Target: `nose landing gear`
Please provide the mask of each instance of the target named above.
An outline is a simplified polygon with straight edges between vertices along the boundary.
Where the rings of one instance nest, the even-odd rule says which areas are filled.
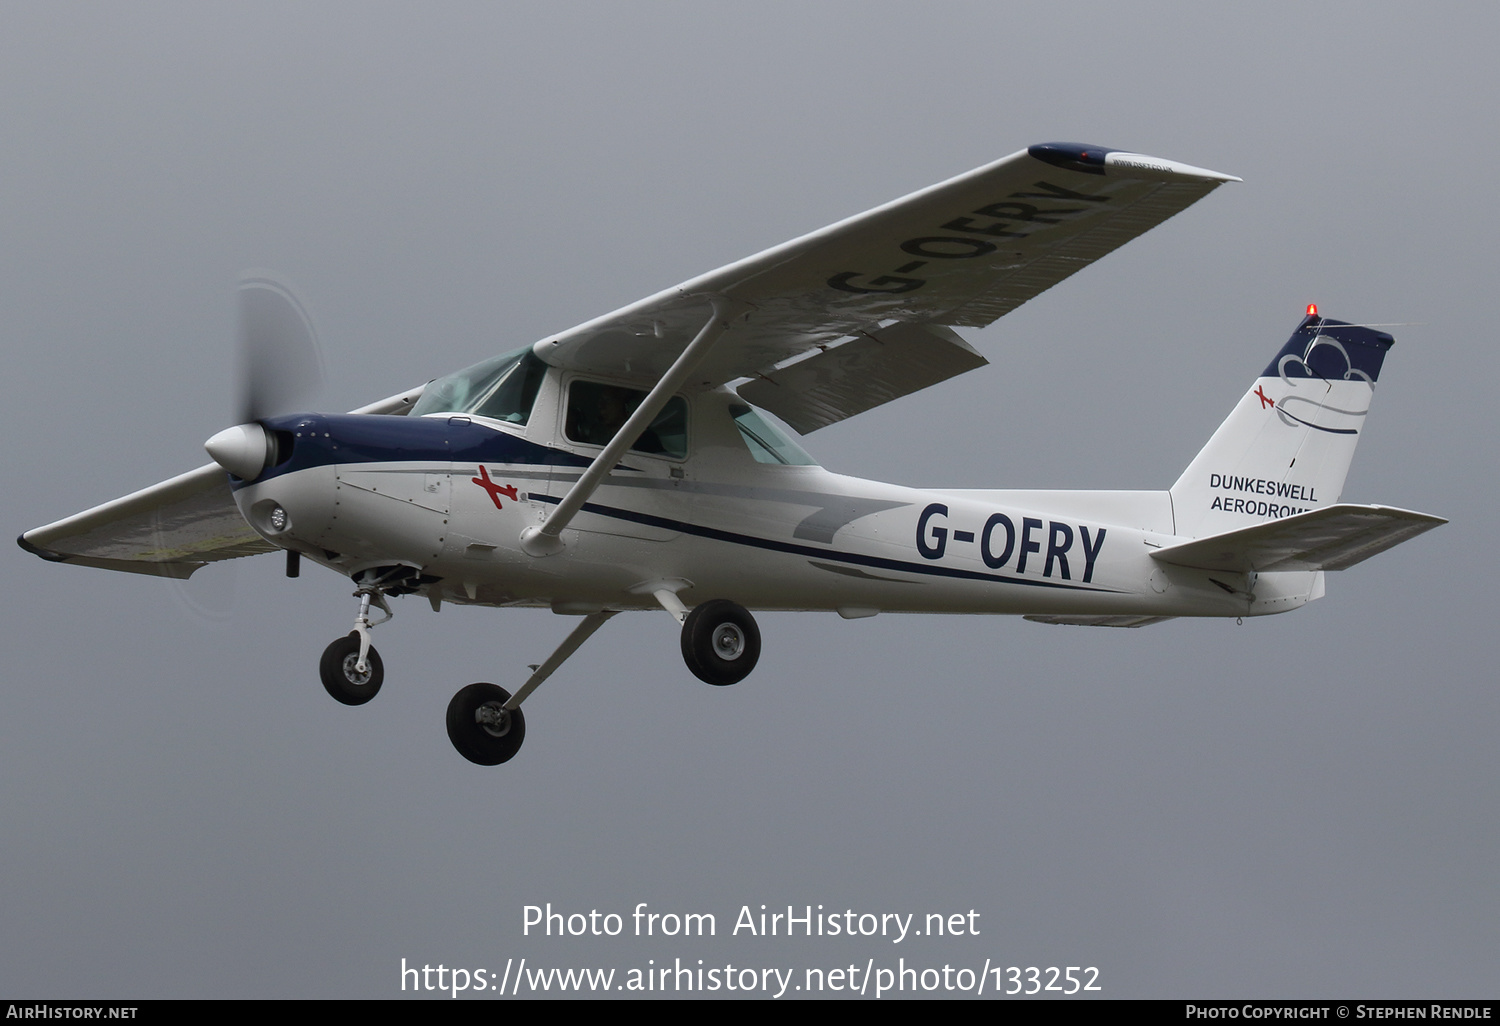
[[[352,631],[348,636],[337,639],[326,648],[320,662],[320,676],[325,689],[337,702],[352,706],[361,705],[371,700],[378,692],[383,682],[383,663],[377,651],[363,642],[358,631]],[[362,646],[366,649],[364,654],[365,670],[359,670]]]
[[[418,573],[406,565],[365,570],[357,576],[354,596],[360,600],[354,628],[349,635],[335,640],[325,650],[320,661],[320,678],[325,689],[336,701],[349,706],[362,705],[376,696],[383,682],[383,662],[371,643],[371,628],[394,618],[386,596],[387,591],[398,595],[412,589],[412,578]],[[368,615],[372,604],[382,611],[385,616],[372,621]]]

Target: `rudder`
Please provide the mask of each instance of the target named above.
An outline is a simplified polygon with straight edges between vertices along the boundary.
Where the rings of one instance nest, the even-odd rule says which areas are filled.
[[[1395,342],[1391,335],[1365,327],[1319,317],[1311,306],[1306,318],[1170,490],[1177,535],[1189,537],[1206,537],[1328,506],[1338,501],[1367,414],[1384,355]]]

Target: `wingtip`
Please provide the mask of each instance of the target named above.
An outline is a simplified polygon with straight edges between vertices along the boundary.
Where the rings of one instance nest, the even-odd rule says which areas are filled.
[[[1103,175],[1113,168],[1131,174],[1145,173],[1149,177],[1174,179],[1187,178],[1220,182],[1243,182],[1242,178],[1211,170],[1144,154],[1089,144],[1062,142],[1051,142],[1030,146],[1027,151],[1033,158],[1052,165],[1088,174]]]
[[[17,544],[24,550],[51,562],[61,562],[66,560],[67,556],[38,546],[28,541],[24,533],[16,537]]]
[[[1030,156],[1045,163],[1071,170],[1097,175],[1104,175],[1107,155],[1116,152],[1112,148],[1074,142],[1050,142],[1030,146],[1027,151]]]
[[[1192,179],[1219,182],[1243,182],[1242,178],[1217,171],[1144,154],[1112,150],[1105,159],[1106,167],[1125,170],[1133,174],[1144,174],[1150,177],[1169,179]]]

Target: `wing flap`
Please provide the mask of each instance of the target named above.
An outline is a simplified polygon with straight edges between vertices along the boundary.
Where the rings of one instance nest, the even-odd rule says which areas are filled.
[[[1190,568],[1235,572],[1338,570],[1347,568],[1444,523],[1445,519],[1414,511],[1373,505],[1340,504],[1157,550],[1151,554],[1157,561]]]
[[[742,398],[778,416],[797,431],[805,434],[986,364],[986,359],[954,332],[941,326],[898,324],[856,338],[737,387]]]

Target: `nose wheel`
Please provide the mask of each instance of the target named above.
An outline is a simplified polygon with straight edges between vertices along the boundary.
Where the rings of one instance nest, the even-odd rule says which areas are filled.
[[[326,648],[320,660],[320,678],[325,689],[337,702],[352,706],[365,704],[377,694],[383,682],[383,665],[379,655],[370,642],[371,628],[392,619],[393,613],[385,596],[386,589],[402,585],[414,572],[404,565],[398,567],[363,571],[356,580],[357,587],[354,596],[360,601],[353,631],[345,637],[337,639]],[[372,604],[384,613],[380,619],[372,620],[369,614]]]
[[[361,636],[357,630],[347,636],[337,639],[326,648],[320,660],[320,677],[325,690],[338,702],[351,706],[362,705],[375,697],[383,683],[383,662],[374,647],[368,647],[364,669],[360,667]]]
[[[713,600],[696,606],[684,620],[681,635],[681,648],[684,661],[691,672],[701,680],[716,686],[731,685],[743,679],[754,669],[759,657],[761,645],[760,633],[753,617],[744,607],[727,600]]]

